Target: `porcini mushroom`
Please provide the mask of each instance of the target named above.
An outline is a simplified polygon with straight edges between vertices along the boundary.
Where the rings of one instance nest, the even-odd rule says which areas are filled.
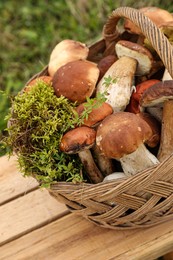
[[[159,163],[158,159],[146,148],[144,143],[152,137],[152,131],[148,124],[142,119],[135,114],[127,112],[117,112],[105,118],[99,126],[97,130],[96,139],[96,143],[104,155],[110,158],[120,160],[124,173],[128,176],[133,175],[147,168]]]
[[[93,93],[99,76],[99,70],[96,64],[92,62],[83,60],[78,60],[76,61],[72,61],[61,67],[57,70],[53,77],[52,82],[55,93],[58,97],[62,95],[63,96],[64,96],[73,102],[81,103],[85,101],[86,101],[86,97],[90,97]]]
[[[116,53],[118,57],[119,58],[123,56],[130,57],[134,59],[136,61],[137,67],[135,74],[139,76],[147,75],[151,70],[153,61],[153,59],[152,55],[149,50],[139,44],[124,40],[121,40],[117,42],[115,46]],[[125,65],[128,66],[128,65],[129,64]]]
[[[150,72],[152,65],[152,61],[153,61],[151,53],[146,49],[138,44],[133,43],[128,41],[121,40],[116,43],[115,47],[116,53],[119,59],[109,68],[105,75],[100,81],[97,86],[97,92],[105,93],[106,101],[108,103],[113,107],[114,112],[120,111],[124,111],[126,107],[129,103],[133,87],[134,79],[135,75],[145,75]],[[109,77],[111,80],[109,85],[105,85],[105,78]]]
[[[98,104],[96,99],[93,104],[93,108],[89,108],[91,109],[90,113],[89,111],[86,119],[85,117],[82,124],[83,125],[90,127],[94,127],[107,116],[113,113],[113,109],[112,108],[108,103],[104,102],[102,104]],[[80,119],[81,116],[82,118],[82,113],[83,115],[86,109],[87,111],[87,102],[85,102],[76,107],[76,111],[78,114]]]
[[[98,67],[100,72],[99,79],[97,80],[101,80],[101,79],[105,74],[106,72],[117,59],[118,58],[114,55],[109,55],[105,57],[103,57],[98,63]]]
[[[158,156],[159,161],[162,161],[168,157],[173,151],[173,80],[165,80],[167,81],[157,83],[155,84],[144,92],[140,100],[140,104],[145,107],[152,106],[163,106],[162,122],[161,133],[160,147],[159,148]]]
[[[155,79],[151,79],[140,83],[141,84],[136,85],[135,89],[132,94],[130,100],[130,102],[127,108],[125,109],[129,112],[138,113],[140,113],[142,109],[139,104],[139,101],[144,91],[153,85],[158,82],[160,82],[159,80]]]
[[[28,82],[24,89],[22,90],[26,92],[30,90],[32,86],[33,86],[39,82],[37,81],[42,81],[46,83],[51,84],[52,82],[52,77],[48,76],[41,76],[37,77]]]
[[[58,69],[62,66],[69,62],[77,60],[84,59],[84,61],[87,57],[89,52],[89,48],[83,43],[69,39],[66,39],[57,44],[51,53],[49,62],[48,67],[48,69],[49,75],[53,77],[53,76]]]
[[[68,154],[74,154],[78,153],[80,159],[82,163],[83,164],[89,178],[93,183],[98,183],[102,181],[103,180],[103,176],[98,168],[95,163],[91,153],[90,148],[95,144],[96,132],[94,129],[85,126],[81,126],[71,130],[64,134],[61,140],[60,147],[61,151]]]
[[[97,86],[97,93],[101,93],[105,95],[106,101],[106,103],[110,104],[115,112],[124,110],[129,102],[131,94],[131,92],[134,80],[134,76],[136,69],[136,62],[134,59],[127,57],[123,57],[119,59],[108,69],[104,76],[99,82]],[[104,84],[107,82],[105,80],[106,78],[110,80],[108,84]]]

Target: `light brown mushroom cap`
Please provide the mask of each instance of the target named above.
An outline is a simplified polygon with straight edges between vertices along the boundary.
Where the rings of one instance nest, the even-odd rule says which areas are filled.
[[[138,147],[151,137],[152,133],[151,128],[146,124],[147,123],[135,114],[127,112],[117,112],[105,118],[102,122],[98,127],[96,137],[96,143],[104,155],[110,158],[114,158],[119,159],[125,155],[131,154],[132,152],[136,151]]]
[[[146,90],[144,92],[141,97],[139,102],[141,106],[146,107],[152,106],[163,105],[164,101],[171,99],[173,99],[173,80],[164,80],[166,81],[162,81],[155,84]]]
[[[57,44],[53,50],[50,56],[50,58],[48,66],[48,71],[50,76],[53,76],[58,69],[62,66],[69,62],[82,59],[86,59],[88,55],[89,51],[89,49],[85,44],[78,41],[75,41],[70,39],[66,39]]]
[[[158,7],[154,7],[150,6],[151,7],[144,7],[139,9],[139,11],[143,13],[146,16],[153,22],[155,23],[155,25],[159,27],[161,24],[169,21],[173,21],[173,17],[171,13],[170,13],[166,10],[162,9]],[[125,29],[130,32],[136,34],[142,34],[142,33],[139,27],[134,24],[133,22],[128,19],[125,19],[124,26]]]
[[[81,103],[86,101],[86,97],[90,97],[93,93],[99,76],[99,70],[96,64],[92,62],[83,60],[80,60],[76,61],[70,62],[58,69],[57,71],[53,77],[53,85],[55,92],[55,93],[58,97],[62,95],[63,96],[64,96],[73,102]]]
[[[87,118],[85,119],[84,120],[83,125],[90,126],[88,127],[94,126],[101,121],[107,116],[113,113],[113,108],[109,104],[104,102],[99,106],[95,108],[94,107],[90,113],[89,113]],[[85,104],[87,103],[81,103],[76,109],[77,112],[79,116],[83,113],[85,109]]]
[[[48,84],[52,84],[52,77],[48,76],[40,76],[28,82],[24,89],[22,90],[26,92],[27,92],[35,85],[40,81],[42,81]]]
[[[136,75],[147,75],[151,70],[153,62],[153,58],[152,55],[149,50],[139,44],[124,40],[121,40],[117,42],[115,46],[116,53],[118,57],[119,58],[123,56],[131,57],[132,58],[136,60],[137,60],[137,64]]]
[[[81,126],[71,130],[64,134],[64,135],[61,140],[60,146],[60,150],[65,153],[72,154],[74,154],[86,149],[90,149],[95,143],[96,135],[96,131],[93,129],[85,126]]]

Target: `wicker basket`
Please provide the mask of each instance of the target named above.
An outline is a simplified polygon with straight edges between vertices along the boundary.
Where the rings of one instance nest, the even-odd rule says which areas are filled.
[[[173,158],[171,156],[158,165],[139,173],[134,176],[123,179],[95,184],[84,183],[82,184],[76,184],[61,182],[52,185],[48,192],[59,201],[65,204],[71,211],[81,215],[90,221],[102,227],[114,229],[124,229],[148,227],[165,221],[173,217]],[[103,29],[103,39],[97,42],[90,47],[89,60],[96,61],[101,56],[106,55],[106,52],[110,51],[115,42],[121,39],[121,35],[117,32],[116,27],[120,18],[124,17],[129,19],[140,28],[145,37],[148,38],[154,48],[160,57],[164,65],[168,70],[171,76],[173,76],[173,49],[167,39],[155,25],[145,16],[137,10],[127,7],[122,7],[113,11]],[[48,74],[47,67],[41,72],[33,77]],[[144,196],[150,192],[150,196]]]

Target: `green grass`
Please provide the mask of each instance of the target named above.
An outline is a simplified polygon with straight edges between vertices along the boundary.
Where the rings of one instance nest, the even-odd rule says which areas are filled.
[[[19,1],[17,0],[8,0],[4,1],[0,0],[0,37],[1,41],[0,54],[0,89],[5,91],[5,95],[0,94],[0,138],[7,124],[4,118],[8,111],[10,104],[9,96],[12,96],[22,89],[26,81],[33,75],[38,72],[48,63],[50,52],[57,43],[64,39],[68,38],[78,40],[90,44],[100,37],[103,26],[108,16],[115,8],[119,7],[119,1],[101,0],[28,0]],[[165,3],[161,1],[151,0],[153,1],[133,1],[127,0],[125,1],[120,1],[122,6],[130,6],[136,8],[146,5],[153,5],[162,7],[172,12],[173,12],[173,8],[169,2]],[[3,149],[0,149],[0,154],[3,154]]]

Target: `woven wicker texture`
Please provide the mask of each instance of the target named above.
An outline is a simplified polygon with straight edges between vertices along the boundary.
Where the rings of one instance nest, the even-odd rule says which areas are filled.
[[[87,219],[100,226],[113,229],[127,229],[148,227],[165,221],[173,217],[173,158],[171,156],[158,165],[139,173],[134,176],[114,181],[104,182],[97,184],[88,184],[90,183],[76,184],[60,182],[50,186],[49,193],[59,201],[67,205],[70,210],[85,217]],[[173,77],[173,49],[167,39],[155,25],[145,16],[140,12],[132,8],[122,7],[113,11],[104,27],[103,32],[104,39],[96,43],[91,46],[89,56],[91,60],[97,59],[97,54],[104,51],[106,45],[108,49],[110,44],[114,44],[119,37],[119,34],[116,29],[117,24],[120,18],[124,17],[129,19],[140,28],[142,32],[149,40],[161,59],[164,65]],[[34,77],[47,74],[47,66],[43,71]]]

